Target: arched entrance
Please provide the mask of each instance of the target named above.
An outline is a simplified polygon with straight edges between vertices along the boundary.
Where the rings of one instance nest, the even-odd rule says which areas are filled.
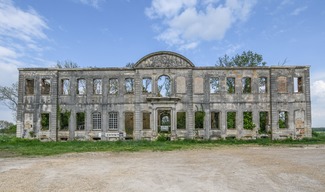
[[[159,110],[158,113],[158,122],[157,120],[158,126],[158,132],[161,132],[170,133],[171,129],[171,111],[169,110]]]

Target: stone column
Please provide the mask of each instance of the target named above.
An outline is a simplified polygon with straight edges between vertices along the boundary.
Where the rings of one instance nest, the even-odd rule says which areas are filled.
[[[75,109],[72,109],[71,112],[69,122],[69,140],[73,140],[75,136],[76,124],[76,113]]]

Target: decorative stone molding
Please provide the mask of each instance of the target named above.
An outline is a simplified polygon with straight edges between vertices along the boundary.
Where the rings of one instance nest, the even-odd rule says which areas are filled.
[[[183,56],[176,53],[170,52],[155,52],[157,53],[153,53],[146,56],[141,59],[136,63],[135,68],[191,68],[195,67],[190,60],[189,60]]]

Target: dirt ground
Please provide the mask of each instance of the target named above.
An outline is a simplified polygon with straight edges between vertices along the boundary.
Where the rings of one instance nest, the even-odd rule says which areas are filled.
[[[11,158],[0,158],[0,191],[130,191],[149,192],[156,191],[262,191],[325,191],[325,145],[318,146],[290,147],[222,147],[211,149],[177,151],[165,152],[131,152],[113,153],[109,152],[95,153],[66,154],[57,156],[30,158],[15,157]]]

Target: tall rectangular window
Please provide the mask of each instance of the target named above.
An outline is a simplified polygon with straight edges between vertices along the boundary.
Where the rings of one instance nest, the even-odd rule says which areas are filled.
[[[266,133],[267,131],[267,126],[269,123],[268,116],[268,112],[266,111],[261,111],[259,114],[259,123],[260,127],[259,131],[262,133]]]
[[[33,95],[34,93],[34,79],[26,79],[25,92],[26,95]]]
[[[220,112],[211,112],[211,129],[220,129],[220,121],[219,123],[220,116]]]
[[[134,91],[134,79],[132,78],[126,78],[125,81],[125,89],[126,93],[133,93]]]
[[[251,93],[251,78],[249,77],[246,77],[242,78],[242,93],[247,94],[247,93]]]
[[[302,77],[294,77],[294,93],[302,93],[303,91],[303,84]]]
[[[286,111],[280,111],[279,114],[279,120],[278,125],[279,123],[279,128],[288,128],[288,112]]]
[[[49,117],[49,113],[42,113],[41,116],[41,128],[42,132],[44,130],[49,130],[49,124],[50,122]]]
[[[201,111],[196,111],[195,114],[195,128],[198,129],[203,129],[204,127],[204,120],[205,112]]]
[[[236,112],[227,112],[227,129],[236,129]]]
[[[61,94],[64,95],[69,95],[70,93],[70,80],[68,79],[62,79],[61,82]]]
[[[65,113],[60,113],[60,130],[62,130],[67,131],[69,128],[69,124],[70,112],[63,112]]]
[[[109,122],[109,129],[116,130],[118,129],[118,119],[117,117],[118,113],[116,112],[110,112],[109,115],[108,124]]]
[[[253,121],[253,113],[251,112],[243,112],[243,128],[246,129],[251,130],[255,128],[255,125]]]
[[[150,113],[148,112],[143,112],[143,129],[150,129]]]
[[[49,95],[50,93],[50,79],[45,79],[45,78],[41,80],[41,94],[44,95]]]
[[[259,80],[259,93],[267,93],[267,78],[265,77],[260,77]]]
[[[79,112],[77,113],[76,114],[76,130],[81,131],[79,130],[84,130],[85,128],[85,113],[83,112]]]
[[[283,76],[281,76],[277,78],[278,90],[279,93],[287,93],[287,77]]]
[[[152,91],[152,79],[150,78],[143,78],[142,81],[142,91],[145,93],[151,93]]]
[[[118,90],[119,86],[118,79],[116,78],[112,79],[109,79],[109,94],[118,94]]]
[[[101,128],[101,113],[99,112],[94,112],[93,115],[93,119],[92,117],[93,123],[93,130],[100,130]]]
[[[93,82],[93,93],[99,95],[97,94],[102,94],[102,79],[94,79]]]
[[[84,79],[78,79],[77,82],[77,94],[82,95],[86,94],[86,80]]]
[[[215,77],[211,77],[209,83],[210,81],[210,93],[218,93],[220,91],[220,87],[219,78]]]
[[[177,129],[186,129],[186,112],[177,112]]]
[[[235,78],[233,77],[228,77],[227,80],[226,84],[227,82],[227,93],[232,94],[236,93],[235,92]]]

